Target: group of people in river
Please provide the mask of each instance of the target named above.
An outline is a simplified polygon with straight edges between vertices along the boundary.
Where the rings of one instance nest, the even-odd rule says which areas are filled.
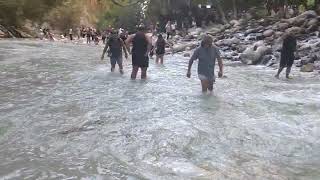
[[[141,70],[141,79],[147,79],[147,70],[149,66],[149,58],[150,52],[155,51],[156,57],[156,63],[160,63],[163,64],[163,59],[165,54],[165,50],[167,43],[162,34],[158,34],[158,38],[153,47],[152,37],[146,34],[146,29],[144,26],[140,26],[135,34],[128,36],[126,40],[122,39],[116,31],[112,31],[110,36],[107,41],[100,60],[103,60],[106,52],[110,58],[111,66],[111,72],[115,72],[116,64],[118,64],[120,73],[122,74],[124,73],[123,66],[123,61],[122,57],[124,52],[125,58],[128,58],[129,51],[132,56],[132,66],[131,79],[134,80],[136,79],[139,69]],[[195,60],[199,59],[198,72],[198,76],[201,82],[203,92],[213,91],[213,85],[215,81],[215,74],[214,72],[216,60],[218,60],[219,67],[219,71],[218,76],[221,77],[223,76],[223,65],[220,53],[217,47],[213,45],[213,40],[211,36],[206,36],[201,43],[200,47],[196,49],[190,60],[187,73],[187,77],[190,78],[191,76],[191,68],[194,61]],[[131,51],[130,49],[130,45],[132,45]]]
[[[166,40],[161,33],[156,32],[152,30],[152,36],[148,36],[145,26],[139,26],[137,32],[128,36],[128,32],[121,28],[118,31],[112,28],[108,28],[102,32],[100,32],[94,28],[77,28],[76,33],[78,39],[82,38],[86,39],[87,44],[90,44],[93,40],[97,45],[99,42],[99,36],[105,45],[101,58],[102,61],[107,53],[110,58],[111,66],[111,72],[114,72],[117,64],[119,67],[119,72],[124,75],[123,62],[123,53],[126,59],[129,57],[129,52],[132,56],[132,66],[131,79],[135,80],[137,76],[139,69],[141,70],[141,79],[147,79],[147,70],[149,66],[149,57],[152,57],[154,53],[156,57],[155,63],[159,64],[163,64],[167,46],[172,47],[172,44],[168,42],[174,33],[175,29],[174,24],[168,21],[166,28]],[[198,66],[198,78],[200,79],[203,92],[213,92],[213,85],[216,79],[215,72],[215,65],[217,60],[219,67],[218,77],[223,77],[223,62],[218,47],[215,46],[212,37],[207,34],[203,39],[200,46],[196,49],[190,59],[186,76],[189,78],[191,77],[191,69],[194,61],[199,59]],[[297,43],[296,39],[293,34],[287,34],[284,38],[279,69],[275,77],[279,78],[281,72],[286,68],[286,78],[290,78],[291,67],[292,67],[294,60],[294,53]],[[50,30],[43,29],[44,36],[52,37]],[[69,37],[71,41],[75,39],[73,36],[74,32],[73,29],[69,29]],[[156,42],[152,39],[158,33]]]
[[[160,63],[163,64],[163,60],[167,43],[162,34],[158,34],[158,38],[153,47],[152,37],[147,35],[146,27],[140,26],[137,32],[123,39],[117,31],[111,31],[111,34],[107,41],[100,60],[103,60],[106,52],[110,58],[111,66],[111,72],[115,72],[116,64],[118,64],[120,73],[124,74],[123,65],[123,61],[122,57],[124,52],[125,58],[128,58],[130,52],[132,56],[132,66],[131,79],[135,81],[139,69],[141,69],[141,79],[147,79],[147,70],[149,66],[149,54],[155,51],[156,55],[156,63]],[[191,77],[191,69],[194,61],[198,59],[198,77],[201,83],[203,93],[212,92],[216,78],[215,71],[215,65],[217,60],[219,68],[218,75],[219,78],[223,77],[224,71],[222,58],[218,48],[214,44],[213,38],[207,34],[201,42],[201,44],[193,53],[190,59],[186,76],[189,78]],[[290,78],[291,67],[292,67],[294,60],[294,53],[297,45],[297,41],[293,34],[287,34],[284,38],[281,53],[281,57],[279,69],[275,77],[278,78],[283,69],[287,67],[286,74],[286,78]],[[132,45],[132,49],[130,50],[130,45]]]

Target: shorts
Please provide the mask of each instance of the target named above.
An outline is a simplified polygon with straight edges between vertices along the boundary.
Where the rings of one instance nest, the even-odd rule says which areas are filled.
[[[110,61],[112,66],[113,66],[117,65],[115,64],[122,65],[123,61],[121,56],[119,57],[110,57]]]
[[[138,67],[142,68],[146,68],[149,67],[149,58],[148,56],[140,55],[135,55],[133,52],[132,57],[132,65]]]
[[[207,76],[200,74],[198,74],[198,78],[202,81],[206,80],[209,81],[215,82],[215,77],[213,77],[213,79],[207,77]]]

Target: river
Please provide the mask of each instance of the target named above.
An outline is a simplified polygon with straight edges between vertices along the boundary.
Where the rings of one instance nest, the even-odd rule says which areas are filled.
[[[97,179],[126,180],[169,180],[192,179],[208,180],[215,179],[237,179],[252,180],[276,179],[283,180],[292,179],[303,180],[320,179],[320,76],[313,73],[302,74],[295,69],[293,73],[294,80],[286,80],[283,76],[279,81],[273,77],[277,69],[260,66],[243,66],[236,63],[226,62],[225,73],[227,77],[217,80],[213,95],[202,95],[194,64],[191,80],[185,77],[188,59],[178,55],[168,55],[163,66],[150,63],[148,81],[130,81],[130,62],[125,60],[125,75],[109,72],[110,62],[99,60],[102,50],[102,46],[93,46],[23,40],[1,40],[0,45],[0,179],[74,179],[93,180]]]

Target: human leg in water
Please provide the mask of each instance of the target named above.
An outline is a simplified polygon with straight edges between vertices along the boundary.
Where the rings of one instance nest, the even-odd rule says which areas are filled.
[[[156,64],[159,64],[159,59],[160,59],[158,55],[156,57]]]
[[[119,70],[120,74],[124,75],[122,74],[124,74],[123,68],[123,64],[121,63],[117,64],[119,65]]]
[[[214,81],[209,81],[208,88],[208,89],[211,93],[213,91],[213,87]]]
[[[133,66],[131,75],[131,79],[134,80],[135,80],[138,72],[139,68],[138,66]]]
[[[162,64],[163,66],[164,62],[164,55],[163,55],[161,56],[160,57],[160,64]]]
[[[117,59],[113,57],[110,57],[111,67],[111,72],[114,72],[115,71],[115,67],[117,62]]]
[[[142,67],[141,70],[141,79],[146,79],[147,77],[147,67]]]
[[[280,75],[280,74],[284,68],[284,66],[280,66],[276,75],[275,76],[278,80]]]
[[[202,90],[203,93],[206,93],[208,91],[209,87],[209,81],[207,80],[201,80]]]
[[[286,78],[289,79],[293,79],[289,76],[291,71],[292,66],[288,66],[286,70]]]

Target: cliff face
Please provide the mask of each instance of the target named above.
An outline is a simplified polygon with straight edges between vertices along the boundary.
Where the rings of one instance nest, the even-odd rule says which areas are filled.
[[[27,34],[33,34],[34,37],[37,33],[36,32],[40,27],[53,29],[61,32],[67,29],[80,26],[80,25],[87,26],[95,26],[101,13],[110,8],[110,1],[88,0],[62,0],[54,4],[55,1],[29,0],[19,0],[15,1],[5,0],[0,6],[0,38],[17,37],[31,37]]]

